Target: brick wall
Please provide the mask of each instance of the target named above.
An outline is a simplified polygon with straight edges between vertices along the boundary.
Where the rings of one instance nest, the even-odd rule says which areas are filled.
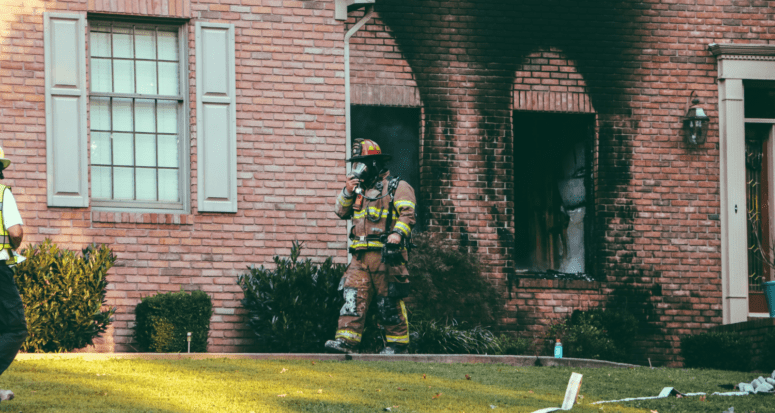
[[[771,351],[773,343],[764,341],[766,338],[771,337],[775,334],[775,318],[761,319],[713,327],[711,330],[718,332],[735,332],[750,340],[750,347],[752,362],[755,371],[756,370],[768,372],[771,367],[775,366],[775,360],[764,359],[774,352]]]
[[[647,323],[637,340],[642,350],[633,362],[676,363],[680,337],[721,323],[719,194],[716,65],[706,48],[709,43],[769,42],[773,9],[760,2],[655,1],[639,3],[611,0],[581,2],[568,0],[471,1],[394,0],[377,2],[377,17],[352,39],[353,103],[423,106],[420,202],[429,209],[429,230],[446,234],[481,253],[488,266],[486,275],[505,298],[504,329],[528,332],[565,313],[552,304],[554,294],[568,294],[574,308],[597,303],[630,306]],[[341,187],[336,171],[342,171],[344,155],[343,34],[363,12],[352,12],[346,24],[333,20],[333,1],[236,0],[227,2],[185,0],[133,1],[17,1],[0,0],[0,6],[12,11],[0,17],[0,143],[14,162],[5,182],[14,187],[26,222],[26,245],[48,238],[75,250],[93,241],[113,245],[120,259],[111,276],[110,304],[119,306],[111,350],[127,351],[133,318],[131,310],[143,295],[170,290],[202,288],[213,296],[215,307],[210,351],[244,351],[249,349],[249,335],[242,322],[236,276],[248,264],[268,263],[274,254],[287,254],[293,239],[306,240],[306,253],[320,258],[333,254],[343,263],[345,223],[331,219],[332,194]],[[146,214],[105,214],[97,210],[46,208],[42,11],[50,10],[165,16],[233,23],[236,27],[239,201],[237,214],[200,214],[196,208],[196,185],[191,189],[192,214],[174,217]],[[560,110],[596,113],[594,275],[602,281],[592,290],[514,283],[513,110]],[[713,123],[706,145],[689,149],[682,141],[680,120],[694,91]],[[191,125],[196,124],[193,23],[189,27]],[[196,183],[196,130],[191,126],[191,181]],[[534,296],[523,303],[520,293]],[[537,316],[520,319],[520,312]]]
[[[97,350],[132,351],[130,344],[134,316],[132,312],[141,297],[164,291],[204,289],[213,299],[214,309],[209,350],[215,352],[250,351],[251,335],[244,325],[239,300],[243,297],[235,279],[250,264],[269,264],[274,254],[289,254],[292,239],[305,241],[304,255],[322,258],[334,254],[339,262],[345,262],[345,223],[333,219],[333,194],[341,187],[336,170],[344,171],[344,135],[343,24],[333,19],[334,1],[246,0],[242,1],[152,0],[26,1],[1,0],[0,5],[6,11],[0,17],[0,143],[13,163],[3,183],[13,186],[25,223],[25,246],[50,238],[63,247],[79,250],[90,242],[109,244],[119,257],[115,267],[110,271],[108,304],[119,307],[111,331],[97,344]],[[197,213],[195,184],[191,189],[192,210],[189,215],[161,214],[106,213],[88,208],[47,208],[46,195],[43,35],[43,11],[53,11],[192,18],[188,27],[191,118],[191,182],[196,183],[197,161],[195,95],[197,76],[195,64],[194,21],[225,22],[236,26],[238,178],[238,212],[234,214]]]
[[[487,277],[503,291],[507,313],[504,328],[525,332],[542,331],[550,320],[565,315],[570,308],[553,305],[555,295],[569,296],[572,307],[628,305],[644,322],[633,363],[676,364],[680,337],[721,323],[720,245],[716,65],[706,46],[711,43],[771,41],[773,36],[761,26],[772,20],[773,9],[760,2],[655,1],[636,4],[611,0],[591,2],[557,1],[465,1],[398,0],[377,3],[374,21],[353,38],[360,56],[353,66],[353,82],[417,88],[425,111],[423,143],[421,200],[431,209],[430,229],[478,248],[489,264]],[[595,263],[592,274],[601,280],[600,294],[572,289],[508,282],[513,270],[512,254],[513,212],[513,132],[510,117],[511,110],[528,110],[596,113],[597,123],[594,160]],[[694,92],[713,121],[707,143],[695,149],[684,144],[680,129],[690,94]],[[392,75],[412,73],[411,81]],[[348,25],[353,24],[361,13],[352,13]]]

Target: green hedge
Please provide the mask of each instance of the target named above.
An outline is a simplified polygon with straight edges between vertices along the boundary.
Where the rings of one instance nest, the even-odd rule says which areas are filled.
[[[41,244],[31,246],[20,253],[28,259],[14,267],[15,279],[24,304],[29,335],[22,346],[22,351],[31,352],[66,352],[93,344],[93,339],[105,331],[112,320],[115,308],[104,308],[107,285],[107,273],[117,259],[108,246],[91,245],[82,251],[80,256],[73,251],[61,249],[47,239]]]
[[[256,335],[257,350],[261,352],[321,352],[325,341],[334,337],[340,310],[344,302],[342,291],[337,291],[340,280],[346,269],[346,265],[334,264],[330,257],[318,266],[309,259],[299,260],[303,243],[293,242],[290,258],[274,257],[275,268],[271,269],[253,266],[249,267],[249,273],[240,275],[237,281],[245,294],[242,303],[248,314],[248,325]]]
[[[191,347],[191,352],[207,352],[207,342],[210,326],[210,319],[213,313],[211,298],[204,291],[194,291],[190,294],[180,290],[180,292],[161,293],[156,295],[143,298],[135,308],[136,323],[134,330],[134,339],[139,352],[188,352],[187,332],[192,332]]]
[[[684,337],[681,342],[681,354],[684,359],[685,367],[692,368],[703,368],[725,370],[750,371],[752,369],[751,362],[751,341],[740,333],[732,332],[708,332]]]

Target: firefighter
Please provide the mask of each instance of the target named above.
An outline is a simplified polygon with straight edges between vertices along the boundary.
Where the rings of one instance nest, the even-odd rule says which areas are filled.
[[[0,184],[0,234],[3,240],[0,250],[0,375],[8,368],[16,356],[28,333],[22,301],[15,282],[13,269],[11,267],[21,260],[15,252],[22,242],[23,236],[22,220],[10,187]],[[4,179],[3,172],[11,163],[0,147],[0,179]],[[0,401],[6,401],[14,398],[14,393],[9,390],[0,390]]]
[[[352,173],[345,178],[345,186],[336,199],[336,215],[342,219],[352,219],[352,227],[350,233],[352,260],[338,287],[343,293],[346,302],[341,309],[335,338],[325,343],[325,348],[333,352],[354,353],[361,341],[367,311],[372,301],[376,301],[377,320],[385,329],[387,344],[380,354],[397,354],[406,353],[409,341],[407,313],[403,299],[409,294],[408,272],[405,265],[408,258],[407,247],[415,218],[415,196],[413,188],[406,182],[396,178],[390,178],[386,165],[391,155],[383,154],[378,144],[370,139],[359,139],[354,143],[352,157],[346,161],[353,163]]]

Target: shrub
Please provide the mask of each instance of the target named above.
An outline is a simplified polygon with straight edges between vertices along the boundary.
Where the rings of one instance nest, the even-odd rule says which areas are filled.
[[[210,319],[213,313],[211,299],[204,291],[194,291],[190,294],[180,290],[180,292],[161,293],[153,296],[144,297],[135,308],[135,319],[134,338],[139,352],[188,352],[187,333],[191,331],[191,352],[206,352],[210,325]]]
[[[29,334],[21,348],[25,352],[66,352],[93,344],[93,339],[103,333],[111,322],[115,307],[103,309],[108,282],[106,277],[116,258],[108,246],[91,245],[84,249],[81,256],[70,250],[62,250],[47,239],[41,244],[32,246],[22,251],[25,261],[15,266],[15,279],[25,307],[25,313]]]
[[[411,353],[426,354],[479,354],[502,355],[517,355],[526,354],[530,344],[529,340],[521,338],[514,338],[507,335],[496,335],[486,328],[479,326],[468,328],[463,327],[453,320],[449,323],[414,318],[410,324],[410,330],[411,338],[409,350]]]
[[[339,312],[344,302],[343,295],[338,289],[339,282],[346,269],[345,265],[333,263],[331,257],[318,266],[308,259],[302,261],[298,260],[303,244],[294,241],[289,258],[274,257],[275,268],[271,269],[253,266],[249,267],[249,273],[240,275],[238,282],[244,293],[242,303],[248,314],[248,325],[255,333],[259,352],[320,352],[326,339],[331,339],[336,331]]]
[[[419,313],[424,320],[435,320],[446,326],[457,320],[464,324],[492,325],[497,318],[498,296],[496,289],[481,276],[481,265],[477,256],[449,240],[442,240],[440,236],[427,233],[419,233],[412,238],[417,247],[411,252],[408,264],[412,289],[410,310],[414,313]]]
[[[740,333],[732,332],[707,332],[699,334],[684,337],[681,341],[681,354],[684,359],[685,366],[689,368],[702,368],[726,370],[751,371],[751,341]]]
[[[610,310],[595,309],[586,311],[575,310],[570,318],[552,327],[549,332],[549,337],[562,339],[564,356],[571,357],[608,360],[613,361],[627,361],[628,351],[631,346],[632,339],[638,330],[638,321],[632,314],[625,310]]]

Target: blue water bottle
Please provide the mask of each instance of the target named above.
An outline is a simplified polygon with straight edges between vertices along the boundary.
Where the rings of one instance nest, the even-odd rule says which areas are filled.
[[[559,338],[558,340],[557,338],[554,350],[554,357],[557,358],[561,358],[563,357],[563,353],[562,344]]]

